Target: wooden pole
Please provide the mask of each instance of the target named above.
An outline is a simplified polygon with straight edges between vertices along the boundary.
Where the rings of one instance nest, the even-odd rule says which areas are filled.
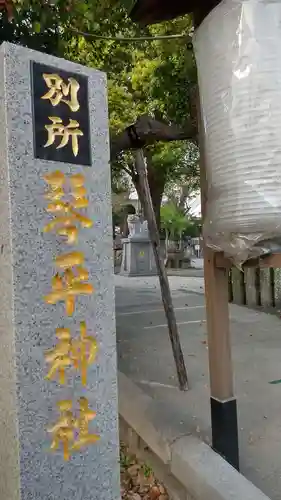
[[[140,200],[143,206],[145,216],[147,220],[149,232],[154,254],[156,264],[158,272],[163,304],[166,316],[171,344],[177,372],[180,390],[188,390],[188,381],[186,368],[180,342],[179,336],[172,300],[168,279],[165,266],[160,254],[160,240],[148,182],[145,162],[142,150],[138,150],[136,153],[136,157],[135,166],[139,184],[140,192]]]
[[[204,244],[204,270],[206,310],[208,341],[208,347],[210,382],[212,435],[213,448],[238,470],[239,468],[239,460],[236,398],[234,396],[231,351],[228,300],[228,268],[217,268],[215,260],[216,254]],[[198,111],[200,158],[201,202],[203,222],[206,214],[206,208],[208,193],[205,158],[204,134],[199,99],[197,97]]]

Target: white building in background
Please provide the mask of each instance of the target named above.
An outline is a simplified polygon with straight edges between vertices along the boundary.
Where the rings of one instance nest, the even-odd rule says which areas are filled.
[[[129,198],[129,203],[135,207],[136,213],[139,213],[141,210],[141,206],[136,190],[134,190],[130,193]],[[162,203],[164,203],[168,201],[167,197],[164,194],[162,201]]]
[[[186,205],[190,208],[189,212],[191,216],[197,218],[201,218],[201,197],[200,193],[197,194],[193,196],[192,196],[187,200]],[[137,214],[141,211],[141,207],[139,199],[136,190],[134,190],[130,193],[129,198],[129,203],[134,206]],[[164,194],[163,198],[162,203],[167,203],[168,199]]]
[[[134,190],[130,193],[129,198],[129,202],[135,209],[137,214],[138,213],[139,213],[141,207],[140,203],[136,190]]]
[[[187,205],[190,209],[189,212],[191,216],[197,218],[201,218],[201,194],[199,193],[193,197],[189,198],[189,200],[187,200]]]

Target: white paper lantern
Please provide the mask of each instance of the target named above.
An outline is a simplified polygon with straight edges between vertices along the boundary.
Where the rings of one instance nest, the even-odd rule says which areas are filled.
[[[225,0],[216,7],[205,19],[194,36],[195,51],[198,68],[200,94],[206,137],[207,174],[209,187],[206,228],[207,241],[235,256],[241,249],[241,238],[249,249],[257,241],[281,235],[281,1],[247,0],[243,1]]]

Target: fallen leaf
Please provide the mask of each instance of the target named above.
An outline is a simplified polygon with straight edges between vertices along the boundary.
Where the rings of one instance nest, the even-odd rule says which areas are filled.
[[[121,475],[120,473],[121,483],[121,490],[122,500],[169,500],[169,497],[164,486],[155,479],[152,469],[147,476],[148,469],[148,465],[144,462],[129,454],[127,447],[121,441],[120,446],[121,452],[120,457]]]
[[[128,474],[131,476],[137,476],[138,472],[140,468],[140,465],[139,464],[135,464],[131,466],[127,469]]]
[[[144,473],[143,470],[140,470],[137,476],[137,482],[142,490],[143,489],[149,490],[150,485],[147,478]]]
[[[131,495],[130,493],[129,498],[131,500],[142,500],[140,495],[138,493],[134,493]]]
[[[153,486],[150,490],[150,496],[151,500],[156,500],[161,494],[159,488],[157,486]]]
[[[270,381],[269,384],[275,385],[276,384],[280,384],[281,383],[281,379],[277,379],[277,380]]]
[[[249,435],[248,442],[249,444],[253,444],[254,442],[254,438],[252,433],[251,431]]]

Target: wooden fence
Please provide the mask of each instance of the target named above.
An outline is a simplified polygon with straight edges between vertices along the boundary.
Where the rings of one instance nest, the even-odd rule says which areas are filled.
[[[241,271],[236,268],[232,268],[229,274],[229,301],[237,304],[244,305],[255,308],[257,307],[261,307],[267,310],[281,310],[281,269],[265,268],[267,269],[251,268],[247,268],[243,271]]]

